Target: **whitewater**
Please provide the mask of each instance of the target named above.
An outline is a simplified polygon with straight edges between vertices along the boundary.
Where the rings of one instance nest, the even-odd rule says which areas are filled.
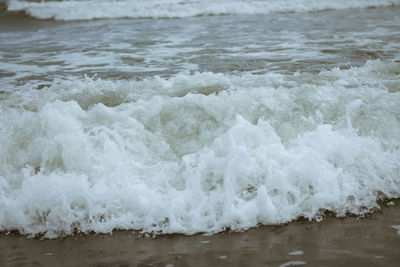
[[[326,10],[356,8],[369,8],[384,7],[400,5],[400,0],[356,0],[352,1],[344,0],[264,0],[202,0],[198,1],[194,0],[166,0],[162,1],[158,0],[149,0],[145,1],[137,0],[82,0],[60,1],[28,1],[10,0],[8,7],[8,11],[23,11],[32,16],[39,19],[74,20],[85,20],[107,18],[179,18],[197,16],[224,15],[251,15],[275,13],[302,12],[312,12]]]
[[[330,214],[340,217],[351,215],[363,216],[380,208],[381,201],[400,197],[400,34],[400,20],[396,1],[290,1],[291,7],[284,1],[219,1],[209,5],[208,1],[150,1],[138,6],[137,14],[131,12],[135,1],[101,1],[97,8],[111,8],[108,16],[87,7],[89,1],[47,1],[41,2],[9,1],[3,14],[0,32],[0,231],[53,238],[80,233],[110,233],[114,230],[130,230],[153,234],[211,234],[223,231],[241,231],[257,226],[287,223],[301,218],[320,221]],[[37,19],[82,20],[98,18],[153,17],[157,19],[123,19],[65,22]],[[23,10],[35,18],[24,16],[14,10]],[[215,14],[210,18],[192,16]],[[68,12],[69,8],[77,8],[78,12]],[[162,19],[158,17],[178,17],[178,19]],[[327,10],[322,12],[302,13],[317,10]]]

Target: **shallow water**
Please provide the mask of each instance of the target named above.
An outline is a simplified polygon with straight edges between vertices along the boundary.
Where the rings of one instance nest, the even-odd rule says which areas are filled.
[[[193,17],[174,19],[128,19],[83,21],[66,23],[33,20],[19,13],[3,14],[0,22],[1,54],[1,84],[4,89],[35,82],[45,85],[58,78],[65,79],[87,75],[102,78],[122,80],[141,79],[158,75],[166,78],[181,72],[248,73],[260,74],[271,73],[291,74],[297,71],[316,73],[325,69],[329,70],[335,67],[346,68],[363,65],[368,59],[397,60],[400,49],[400,9],[391,7],[384,9],[353,9],[325,11],[313,13],[297,13],[279,14]]]
[[[375,8],[367,9],[373,1],[357,2],[363,9],[348,9],[355,6],[330,6],[323,1],[317,8],[299,9],[256,9],[240,13],[242,1],[233,1],[229,12],[214,12],[224,7],[211,5],[213,12],[193,13],[177,8],[176,1],[171,1],[167,15],[139,15],[124,16],[119,5],[131,6],[132,2],[120,1],[113,5],[103,0],[112,13],[127,18],[87,20],[102,14],[86,8],[87,1],[29,3],[12,0],[7,8],[20,11],[1,11],[0,20],[0,186],[0,231],[15,230],[28,234],[45,233],[48,238],[79,231],[109,232],[115,229],[133,229],[159,233],[214,233],[225,229],[242,230],[262,224],[280,224],[302,217],[323,220],[323,211],[331,211],[342,217],[349,213],[361,215],[379,207],[377,199],[400,197],[400,30],[399,6],[379,7],[398,3],[394,1],[376,1]],[[67,18],[69,5],[81,8],[81,12]],[[196,3],[188,2],[190,10],[202,10]]]
[[[230,233],[226,232],[211,236],[195,235],[191,236],[173,235],[165,235],[154,238],[145,238],[129,231],[116,231],[111,235],[94,234],[70,236],[62,239],[44,240],[22,238],[18,235],[14,234],[5,235],[0,233],[0,265],[5,266],[37,265],[44,266],[122,266],[173,266],[287,266],[291,263],[303,262],[308,266],[357,266],[396,266],[400,259],[398,248],[400,244],[400,237],[390,225],[394,223],[400,223],[400,205],[388,208],[383,207],[382,211],[362,219],[351,217],[342,219],[328,218],[322,223],[301,221],[282,226],[261,227],[240,233]]]

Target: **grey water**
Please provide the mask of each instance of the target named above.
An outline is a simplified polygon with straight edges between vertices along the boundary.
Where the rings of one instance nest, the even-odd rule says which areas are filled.
[[[400,7],[390,7],[388,8],[334,10],[311,13],[291,13],[283,14],[206,16],[172,19],[110,19],[86,21],[63,22],[51,20],[37,20],[19,12],[6,12],[5,7],[0,10],[0,90],[11,90],[27,84],[31,87],[50,85],[55,78],[66,79],[70,76],[81,77],[85,75],[108,79],[130,80],[156,76],[167,77],[182,72],[246,73],[259,74],[274,72],[290,74],[298,71],[316,73],[324,69],[343,68],[362,65],[368,60],[398,60],[400,48]]]

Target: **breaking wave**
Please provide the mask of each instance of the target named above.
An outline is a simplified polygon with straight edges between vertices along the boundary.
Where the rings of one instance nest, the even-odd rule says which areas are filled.
[[[177,233],[192,234],[200,232],[214,233],[228,229],[238,231],[261,224],[276,224],[288,222],[300,217],[321,220],[326,210],[343,217],[348,213],[361,215],[380,207],[376,204],[379,199],[400,197],[400,64],[395,62],[368,61],[363,67],[323,71],[318,74],[298,73],[291,75],[272,74],[258,75],[245,74],[235,75],[208,73],[180,74],[168,79],[155,77],[139,81],[109,81],[89,78],[54,81],[52,85],[44,88],[0,93],[0,231],[16,230],[29,235],[44,234],[49,238],[72,233],[76,231],[108,233],[115,229],[131,229],[154,233]]]
[[[134,0],[95,0],[47,1],[28,1],[10,0],[8,3],[8,11],[23,11],[31,16],[39,19],[72,20],[86,20],[108,18],[179,18],[196,16],[219,15],[245,15],[296,12],[310,12],[334,9],[363,8],[384,7],[396,5],[400,5],[400,0],[357,0],[353,1],[343,0],[265,0],[251,1],[239,0],[150,0],[146,1]]]

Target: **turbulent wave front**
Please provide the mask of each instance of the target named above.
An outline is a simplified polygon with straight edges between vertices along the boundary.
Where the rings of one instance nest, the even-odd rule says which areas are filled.
[[[105,18],[177,18],[208,15],[245,14],[261,14],[295,12],[310,12],[331,9],[364,8],[379,7],[383,7],[400,4],[400,0],[356,0],[352,1],[344,0],[338,0],[334,1],[328,0],[262,0],[255,1],[251,0],[162,0],[150,0],[146,1],[136,0],[99,0],[44,1],[38,2],[29,1],[9,0],[8,5],[8,11],[23,11],[36,18],[43,19],[70,20],[85,20]]]
[[[263,75],[229,75],[209,73],[180,74],[168,79],[155,77],[140,81],[121,82],[90,79],[62,81],[54,81],[50,87],[1,93],[0,101],[0,231],[17,230],[25,234],[44,234],[48,237],[91,231],[106,233],[116,229],[133,229],[145,232],[194,234],[200,232],[214,233],[226,229],[241,230],[261,224],[280,224],[302,217],[319,220],[327,210],[341,217],[349,213],[360,215],[379,207],[376,200],[400,197],[400,64],[371,61],[361,67],[345,70],[335,69],[317,74],[299,73],[292,75],[267,74]]]

